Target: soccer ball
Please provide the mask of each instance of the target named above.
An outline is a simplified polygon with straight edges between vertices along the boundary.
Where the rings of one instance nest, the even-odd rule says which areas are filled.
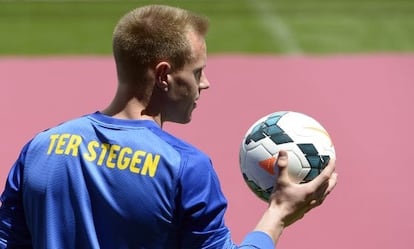
[[[264,201],[268,201],[278,174],[278,168],[276,164],[279,150],[285,150],[288,154],[288,172],[291,179],[297,183],[304,183],[311,180],[320,174],[331,158],[335,158],[335,151],[333,143],[328,133],[319,122],[309,116],[302,113],[289,111],[277,112],[262,117],[249,128],[241,143],[239,157],[240,168],[245,181],[254,194]]]

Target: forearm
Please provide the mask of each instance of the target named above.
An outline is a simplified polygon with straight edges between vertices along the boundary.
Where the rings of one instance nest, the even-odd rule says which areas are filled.
[[[284,222],[283,222],[279,211],[275,208],[269,207],[265,212],[262,217],[259,221],[254,230],[256,231],[260,231],[267,234],[272,240],[275,246],[282,233],[285,226]]]

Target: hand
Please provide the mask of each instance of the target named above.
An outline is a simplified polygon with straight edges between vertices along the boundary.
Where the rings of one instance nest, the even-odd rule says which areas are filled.
[[[277,163],[279,170],[279,175],[276,181],[274,190],[269,201],[269,209],[275,209],[275,212],[279,212],[279,216],[285,228],[300,219],[308,212],[312,209],[322,204],[326,197],[334,188],[337,182],[337,175],[335,172],[335,160],[331,159],[321,174],[311,181],[303,184],[297,184],[291,181],[289,178],[287,166],[288,166],[288,154],[284,151],[280,151]]]
[[[280,150],[277,162],[276,162],[279,169],[279,174],[276,180],[274,189],[269,201],[269,206],[258,223],[255,229],[257,231],[261,231],[268,234],[276,244],[281,235],[284,228],[292,224],[303,217],[308,212],[312,209],[322,204],[326,197],[334,188],[337,182],[337,175],[335,172],[335,162],[332,158],[323,171],[314,179],[308,183],[300,184],[295,183],[289,178],[287,166],[288,166],[288,153]]]

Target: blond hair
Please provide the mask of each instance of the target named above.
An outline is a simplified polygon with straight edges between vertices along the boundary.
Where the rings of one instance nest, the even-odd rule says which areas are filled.
[[[197,34],[204,37],[208,29],[208,20],[204,17],[194,14],[191,12],[183,9],[162,5],[147,5],[133,10],[122,17],[116,26],[113,35],[113,52],[120,80],[134,81],[135,80],[141,80],[145,71],[150,67],[155,65],[162,60],[168,61],[175,68],[181,68],[187,61],[191,60],[192,51],[187,37],[188,31],[193,31]]]

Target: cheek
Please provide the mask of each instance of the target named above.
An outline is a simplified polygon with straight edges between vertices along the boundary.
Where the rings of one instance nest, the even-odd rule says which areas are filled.
[[[196,83],[193,79],[183,79],[179,81],[177,81],[177,95],[181,96],[186,97],[196,96],[198,93],[198,87]]]

